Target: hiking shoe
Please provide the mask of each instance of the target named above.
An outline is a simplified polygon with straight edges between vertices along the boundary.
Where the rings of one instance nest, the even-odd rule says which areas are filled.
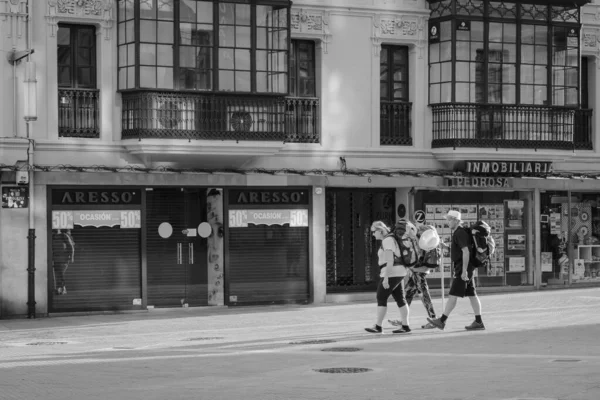
[[[432,318],[427,318],[428,322],[434,326],[435,327],[441,330],[444,330],[445,326],[445,322],[443,322],[442,323],[441,318],[431,319]]]
[[[394,320],[388,319],[388,321],[391,325],[396,326],[402,326],[402,321],[400,320]]]
[[[411,331],[412,330],[408,327],[401,327],[400,329],[394,330],[391,332],[395,334],[410,333]]]
[[[476,321],[472,321],[474,322],[471,325],[465,326],[465,329],[468,330],[485,330],[485,327],[483,323],[480,323]]]
[[[372,333],[382,333],[382,327],[375,325],[372,327],[365,328],[365,331]]]
[[[432,329],[436,328],[436,326],[430,322],[429,322],[426,324],[421,326],[422,329]]]

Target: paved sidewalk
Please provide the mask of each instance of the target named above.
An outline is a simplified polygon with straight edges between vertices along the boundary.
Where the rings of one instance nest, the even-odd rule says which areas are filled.
[[[388,323],[383,335],[368,334],[362,329],[374,323],[376,302],[348,304],[268,306],[264,307],[157,309],[145,313],[59,317],[31,320],[0,320],[0,399],[236,399],[443,399],[547,399],[600,400],[600,289],[569,290],[483,295],[482,300],[486,331],[466,332],[463,327],[473,320],[468,300],[460,300],[444,331],[418,329],[425,320],[424,308],[417,298],[411,309],[412,334],[394,336]],[[390,302],[389,317],[395,318],[400,314]],[[347,373],[353,368],[365,368],[364,373]],[[436,311],[441,314],[441,300],[435,299]],[[337,373],[317,372],[325,368],[334,368]]]

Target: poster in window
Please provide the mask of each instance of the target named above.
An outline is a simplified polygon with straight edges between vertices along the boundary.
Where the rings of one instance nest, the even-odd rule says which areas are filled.
[[[508,250],[525,250],[525,234],[509,234],[508,237]]]
[[[541,252],[541,271],[544,272],[552,272],[553,268],[552,267],[552,252]]]
[[[439,42],[440,38],[440,29],[439,22],[430,22],[429,25],[429,43],[435,43]]]
[[[550,228],[551,232],[550,233],[554,235],[557,235],[561,233],[561,218],[560,213],[551,213],[550,216]]]
[[[525,257],[509,257],[509,272],[524,272],[525,270]]]
[[[7,187],[2,187],[2,208],[28,208],[29,192],[28,187],[24,186],[9,186]]]
[[[523,226],[524,205],[524,201],[520,200],[511,200],[507,201],[508,213],[508,228],[522,228]]]

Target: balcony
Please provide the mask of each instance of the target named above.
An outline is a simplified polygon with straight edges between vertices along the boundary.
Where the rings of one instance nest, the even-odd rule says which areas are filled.
[[[380,103],[380,145],[397,145],[412,146],[411,127],[411,121],[410,117],[411,113],[412,103],[408,102],[388,101],[381,100]]]
[[[432,104],[433,120],[433,133],[432,148],[457,147],[468,148],[516,148],[572,150],[577,149],[592,149],[592,110],[542,106],[512,105],[488,105],[456,103]]]
[[[318,99],[289,98],[269,96],[244,96],[171,92],[125,92],[121,94],[123,99],[122,116],[122,139],[163,139],[264,141],[308,143],[316,143],[320,141],[319,128],[320,124]]]
[[[58,131],[59,137],[92,138],[99,138],[99,89],[94,89],[58,88]]]

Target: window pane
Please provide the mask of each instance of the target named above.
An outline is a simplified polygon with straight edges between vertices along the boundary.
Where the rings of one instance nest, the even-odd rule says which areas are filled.
[[[451,21],[444,21],[440,23],[440,42],[452,40],[451,39],[451,35],[452,25]]]
[[[503,26],[504,31],[503,36],[503,42],[506,43],[516,43],[516,25],[514,24],[505,23]]]
[[[548,77],[548,70],[546,66],[535,66],[534,69],[534,78],[533,83],[545,85],[547,83]],[[529,81],[524,81],[529,83],[532,82],[531,80],[527,80]]]
[[[445,103],[453,101],[452,100],[452,84],[450,83],[443,83],[445,84],[441,84],[441,94],[440,101]]]
[[[543,105],[547,105],[547,90],[546,86],[535,86],[534,93],[534,104]]]
[[[578,92],[578,88],[567,88],[566,91],[566,97],[565,104],[568,105],[575,105],[579,104]]]
[[[263,49],[267,48],[267,29],[265,28],[258,28],[256,29],[257,43],[257,48],[259,48]]]
[[[58,85],[61,86],[66,86],[70,87],[72,86],[71,77],[71,68],[68,66],[62,66],[58,67]]]
[[[235,52],[235,69],[240,70],[250,70],[250,60],[251,54],[250,50],[236,49]]]
[[[503,31],[502,28],[503,24],[501,23],[496,23],[490,22],[489,25],[489,41],[492,42],[502,42],[503,35]]]
[[[271,20],[270,17],[272,11],[272,7],[270,6],[258,5],[256,7],[256,20],[257,26],[265,26],[270,25]]]
[[[502,88],[502,102],[505,104],[515,104],[516,102],[516,86],[514,85],[503,85]]]
[[[441,44],[440,61],[446,61],[451,60],[452,49],[452,45],[451,42],[443,42]]]
[[[145,42],[155,43],[157,39],[156,32],[156,21],[142,20],[140,22],[140,41]]]
[[[161,67],[157,68],[157,84],[159,88],[172,89],[173,87],[173,69],[171,68],[159,68]]]
[[[226,91],[233,91],[234,89],[234,72],[232,71],[227,71],[219,70],[219,90]]]
[[[118,72],[118,78],[119,82],[118,87],[120,89],[126,89],[127,87],[127,81],[126,68],[120,68]],[[60,86],[60,81],[59,84]]]
[[[159,43],[174,43],[173,36],[174,23],[172,22],[164,22],[160,21],[159,20],[157,30],[158,28],[158,36],[157,38]]]
[[[168,45],[157,45],[157,63],[158,65],[169,66],[173,66],[173,47]]]
[[[132,88],[135,87],[136,82],[135,77],[135,67],[128,67],[127,70],[127,86],[128,88]]]
[[[267,77],[267,73],[265,72],[257,72],[256,77],[256,88],[257,92],[267,92],[268,90]]]
[[[496,84],[489,84],[488,87],[488,102],[490,103],[497,104],[501,103],[502,97],[502,85]]]
[[[408,69],[404,66],[398,67],[400,66],[396,66],[394,69],[393,80],[396,81],[408,81],[407,70]]]
[[[440,49],[440,44],[438,43],[434,43],[429,45],[429,61],[430,63],[434,63],[439,61]],[[385,53],[383,50],[381,53],[382,61]]]
[[[169,20],[173,20],[174,14],[174,8],[173,6],[174,0],[156,0],[158,4],[157,11],[157,17],[158,19]]]
[[[469,63],[467,62],[457,62],[456,65],[456,81],[468,82],[470,79],[470,72]]]
[[[406,100],[408,99],[407,86],[405,83],[394,83],[394,100]]]
[[[151,67],[141,66],[140,69],[140,86],[148,88],[156,88],[156,67]]]
[[[92,53],[91,49],[87,48],[78,48],[77,51],[77,59],[78,65],[83,65],[87,66],[92,65]]]
[[[565,71],[565,84],[566,86],[577,87],[579,86],[578,81],[579,81],[578,70],[575,68],[566,68]]]
[[[57,57],[57,61],[59,65],[61,65],[70,64],[71,60],[71,48],[69,47],[59,47],[58,50]]]
[[[507,62],[514,63],[516,62],[516,45],[510,45],[504,44],[503,49],[503,62]]]
[[[547,60],[548,56],[547,50],[548,50],[546,46],[535,46],[535,63],[538,64],[547,64]]]
[[[77,75],[77,82],[78,86],[83,87],[93,87],[94,78],[93,75],[93,69],[89,67],[80,67],[76,70],[78,71]]]
[[[197,5],[196,4],[197,10],[197,15],[196,13],[198,23],[202,23],[213,24],[213,6],[212,1],[195,1]]]
[[[456,45],[456,59],[459,60],[469,60],[470,58],[470,43],[468,42],[457,42]]]
[[[146,44],[142,43],[140,46],[140,65],[152,65],[156,64],[156,44]],[[135,65],[133,63],[129,65]]]
[[[470,102],[469,93],[470,95],[469,87],[469,83],[456,83],[456,97],[455,101],[458,102]]]
[[[256,69],[260,71],[264,71],[268,70],[268,52],[263,50],[257,50],[256,53]]]
[[[250,48],[251,46],[251,35],[250,37],[251,28],[249,27],[239,27],[239,26],[235,28],[236,34],[236,41],[235,43],[236,47]]]
[[[502,67],[502,83],[506,84],[507,83],[516,83],[516,69],[515,65],[510,65],[504,64]]]
[[[219,69],[233,69],[235,68],[234,63],[233,53],[233,49],[219,49],[219,60],[218,58]]]
[[[224,24],[235,25],[235,5],[231,3],[220,2],[218,6],[219,7],[218,16],[219,20],[219,24]]]
[[[441,64],[437,63],[435,64],[431,64],[430,67],[430,82],[432,83],[436,83],[440,82],[441,76]]]
[[[548,28],[545,26],[540,25],[536,25],[535,28],[535,43],[539,45],[547,45],[548,41]]]
[[[438,84],[432,84],[431,86],[430,84],[430,89],[429,100],[430,104],[435,104],[440,102],[440,85]]]
[[[156,8],[155,4],[156,0],[141,0],[140,3],[140,17],[146,19],[156,19]]]
[[[238,91],[242,91],[249,92],[251,89],[251,77],[250,72],[236,71],[235,74],[235,90]]]
[[[125,66],[127,65],[126,60],[127,62],[127,47],[125,46],[119,46],[118,49],[119,54],[118,59],[119,59],[118,66],[120,67]]]
[[[132,20],[127,22],[126,23],[126,36],[126,42],[133,42],[135,39],[135,34],[134,27],[135,29],[134,21]]]
[[[235,43],[235,27],[231,26],[220,26],[219,29],[219,45],[223,47],[234,47]]]
[[[532,25],[522,25],[521,28],[521,43],[528,44],[534,44],[535,42],[535,37],[534,26]]]
[[[521,61],[522,63],[533,64],[535,60],[535,46],[527,45],[522,45],[521,48]]]
[[[134,44],[130,44],[126,46],[127,48],[127,65],[133,66],[134,64],[135,66],[135,46]]]
[[[119,25],[118,23],[118,44],[122,44],[126,42],[125,31],[125,25],[124,23],[120,23]]]
[[[196,0],[180,0],[179,10],[180,20],[182,22],[196,22]]]
[[[237,4],[235,8],[236,16],[236,25],[250,25],[251,15],[251,10],[250,5]]]
[[[476,21],[472,21],[471,24],[471,41],[483,41],[484,33],[484,27],[483,22]]]
[[[387,82],[380,82],[380,98],[383,99],[387,100],[388,98],[388,87]]]
[[[452,80],[452,65],[450,62],[446,62],[441,64],[441,81],[443,82],[447,82]]]

